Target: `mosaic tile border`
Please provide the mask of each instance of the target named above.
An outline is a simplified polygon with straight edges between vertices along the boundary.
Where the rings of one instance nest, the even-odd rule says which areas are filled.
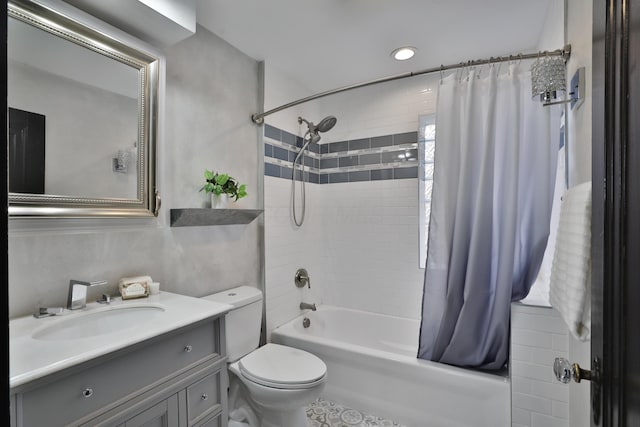
[[[418,177],[418,132],[407,132],[354,140],[342,141],[320,145],[316,143],[309,145],[309,150],[303,158],[305,167],[304,178],[306,182],[321,184],[397,179],[409,179]],[[265,123],[264,132],[265,140],[264,147],[265,175],[275,177],[291,179],[293,172],[292,165],[299,149],[303,144],[303,138]],[[297,170],[297,178],[302,177],[302,170]]]

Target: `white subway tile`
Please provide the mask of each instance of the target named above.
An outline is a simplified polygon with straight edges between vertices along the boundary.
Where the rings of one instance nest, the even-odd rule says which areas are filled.
[[[532,362],[532,347],[518,344],[511,344],[511,359],[524,362]]]
[[[531,395],[531,386],[532,380],[528,378],[517,376],[512,374],[511,379],[511,384],[512,392],[517,393]]]
[[[552,413],[552,401],[549,399],[543,398],[517,393],[512,393],[512,404],[514,407],[532,411],[534,412],[551,415]]]
[[[551,334],[523,329],[516,328],[516,326],[512,324],[512,342],[515,344],[519,344],[525,346],[543,348],[550,349],[552,345],[552,338]]]
[[[552,402],[552,415],[557,418],[565,419],[569,420],[569,404],[563,402],[556,401]]]
[[[569,421],[565,419],[561,419],[542,414],[532,413],[531,418],[532,418],[531,427],[569,427]]]
[[[569,353],[561,351],[545,349],[535,348],[530,349],[531,361],[537,364],[549,366],[551,370],[553,364],[556,357],[562,357],[567,358]]]
[[[536,396],[549,398],[555,401],[567,403],[569,402],[569,386],[556,381],[555,383],[550,383],[539,381],[531,380],[531,389],[530,394]]]
[[[536,314],[518,313],[514,313],[514,321],[519,327],[537,331],[554,333],[559,334],[566,333],[567,328],[562,319],[555,317],[550,317]]]
[[[531,412],[520,408],[512,408],[512,425],[515,426],[515,425],[526,426],[528,427],[531,426]]]
[[[535,306],[518,303],[514,303],[511,305],[512,313],[525,313],[537,315],[557,317],[558,316],[557,312],[550,307]]]
[[[568,341],[569,339],[568,335],[566,335],[552,334],[552,349],[564,352],[568,352]]]

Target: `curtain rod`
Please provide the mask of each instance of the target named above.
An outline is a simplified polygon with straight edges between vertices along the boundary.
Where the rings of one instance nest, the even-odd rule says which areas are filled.
[[[384,77],[335,89],[323,92],[299,99],[272,109],[262,113],[253,114],[251,118],[253,122],[260,125],[264,123],[264,117],[288,108],[313,100],[354,89],[360,88],[376,84],[427,74],[446,71],[460,68],[526,59],[534,59],[543,56],[563,56],[566,62],[569,58],[571,51],[571,45],[567,44],[562,49],[526,54],[521,54],[493,57],[486,59],[470,60],[470,61],[436,67]]]

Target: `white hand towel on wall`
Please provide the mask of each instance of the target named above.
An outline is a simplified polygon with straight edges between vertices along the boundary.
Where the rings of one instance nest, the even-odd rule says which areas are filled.
[[[550,277],[550,303],[561,315],[573,336],[582,341],[590,340],[591,308],[590,294],[591,268],[591,181],[572,187],[565,192],[561,206],[556,245]]]

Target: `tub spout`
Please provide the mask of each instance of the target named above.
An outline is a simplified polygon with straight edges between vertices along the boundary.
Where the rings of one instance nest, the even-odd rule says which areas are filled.
[[[316,305],[303,302],[301,302],[300,305],[300,310],[311,309],[309,310],[316,311]]]

